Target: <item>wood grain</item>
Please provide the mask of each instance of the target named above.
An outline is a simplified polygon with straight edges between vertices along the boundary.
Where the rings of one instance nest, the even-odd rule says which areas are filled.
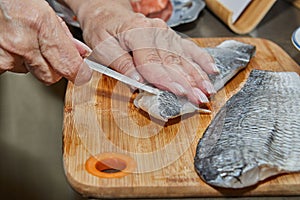
[[[252,187],[239,190],[221,189],[212,187],[203,182],[195,172],[193,162],[196,146],[203,133],[213,117],[223,104],[242,87],[252,69],[259,69],[277,71],[294,71],[300,74],[300,67],[280,47],[268,40],[249,38],[234,38],[234,39],[251,44],[256,45],[257,49],[256,55],[251,61],[247,68],[234,77],[211,101],[212,114],[194,114],[183,117],[164,124],[150,118],[147,114],[136,109],[131,102],[134,96],[126,86],[110,78],[95,73],[91,82],[87,85],[78,87],[69,82],[66,94],[64,116],[63,145],[63,160],[67,179],[73,188],[84,196],[103,198],[126,197],[187,197],[222,196],[293,195],[300,195],[300,173],[282,175],[268,179]],[[93,175],[86,170],[86,162],[89,158],[103,153],[108,154],[120,153],[130,155],[136,162],[136,169],[119,178],[100,177]],[[194,40],[200,47],[214,47],[224,40],[232,38],[203,38]]]
[[[300,0],[294,0],[293,3],[293,5],[300,9]]]
[[[209,9],[227,25],[230,29],[236,33],[240,34],[244,34],[248,33],[254,29],[260,22],[267,13],[271,8],[276,1],[277,0],[270,0],[266,1],[258,0],[252,0],[251,2],[243,12],[234,24],[232,21],[232,15],[233,15],[232,11],[228,10],[224,5],[217,0],[205,0],[206,4]]]

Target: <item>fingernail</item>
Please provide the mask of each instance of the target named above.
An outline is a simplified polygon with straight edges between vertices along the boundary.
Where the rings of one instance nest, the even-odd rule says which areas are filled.
[[[86,57],[92,52],[92,49],[91,49],[84,43],[74,38],[73,39],[73,40],[78,47],[80,47],[82,48],[78,49],[81,56]]]
[[[215,63],[210,63],[209,65],[213,72],[216,73],[220,73],[220,71],[218,67],[217,67]]]
[[[186,94],[186,90],[179,84],[175,82],[171,83],[172,90],[175,91],[173,90],[177,91],[175,92],[177,95],[181,95],[182,96]]]
[[[90,52],[93,50],[89,48],[91,47],[89,47],[84,43],[79,40],[78,40],[74,38],[75,42],[77,43],[85,49]]]
[[[92,75],[92,68],[91,70],[85,62],[83,62],[79,69],[79,70],[74,81],[75,85],[79,85],[77,86],[83,85],[83,84],[88,82],[91,79]]]
[[[216,92],[215,88],[214,87],[211,83],[212,82],[210,82],[206,80],[204,80],[203,83],[204,88],[206,89],[207,93],[211,95],[211,94],[215,94]]]
[[[201,103],[208,103],[209,101],[205,94],[199,89],[197,88],[193,88],[193,92],[196,97],[198,98]]]

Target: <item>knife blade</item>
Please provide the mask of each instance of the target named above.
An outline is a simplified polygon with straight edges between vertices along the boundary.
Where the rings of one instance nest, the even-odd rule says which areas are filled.
[[[87,58],[85,59],[84,59],[87,65],[92,69],[96,71],[106,75],[122,82],[126,84],[145,91],[150,93],[158,95],[160,91],[159,89],[146,85],[128,77],[114,70],[110,69],[110,68],[99,63],[93,61]]]

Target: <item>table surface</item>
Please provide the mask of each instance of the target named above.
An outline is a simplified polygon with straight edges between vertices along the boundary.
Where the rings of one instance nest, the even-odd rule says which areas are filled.
[[[69,185],[64,174],[62,158],[62,132],[64,97],[67,81],[63,80],[51,86],[46,86],[39,82],[29,74],[27,75],[7,73],[0,76],[0,154],[1,158],[0,171],[0,199],[28,199],[33,200],[40,199],[47,200],[53,199],[58,200],[62,199],[66,200],[71,199],[85,199],[75,192]],[[284,1],[279,0],[272,8],[263,20],[254,31],[246,35],[237,35],[232,32],[207,9],[203,10],[198,18],[195,22],[177,27],[174,29],[191,37],[256,37],[268,39],[276,43],[284,49],[296,62],[300,64],[300,54],[292,44],[290,39],[293,32],[300,24],[300,10],[296,8]],[[79,37],[81,33],[77,30],[73,30],[74,35]],[[243,199],[259,199],[268,197],[253,197]],[[274,199],[286,199],[287,197],[278,197]],[[291,199],[297,199],[300,197],[289,197]]]

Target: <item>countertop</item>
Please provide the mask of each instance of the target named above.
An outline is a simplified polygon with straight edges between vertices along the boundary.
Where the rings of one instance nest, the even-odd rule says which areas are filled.
[[[9,199],[52,200],[85,199],[78,194],[70,187],[64,174],[62,158],[62,132],[64,97],[67,81],[64,79],[51,86],[46,86],[39,82],[31,75],[15,74],[6,72],[0,76],[0,154],[1,158],[0,171],[0,199]],[[191,37],[256,37],[268,39],[276,43],[284,49],[296,62],[300,64],[300,53],[292,44],[290,39],[293,32],[296,28],[300,26],[300,10],[285,1],[279,0],[272,8],[256,29],[249,34],[245,35],[237,35],[232,32],[207,9],[203,10],[196,21],[174,28],[175,30],[183,33]],[[300,197],[278,197],[274,199],[297,199]],[[73,29],[74,35],[79,37],[81,33]],[[268,197],[243,198],[246,199],[265,199]]]

